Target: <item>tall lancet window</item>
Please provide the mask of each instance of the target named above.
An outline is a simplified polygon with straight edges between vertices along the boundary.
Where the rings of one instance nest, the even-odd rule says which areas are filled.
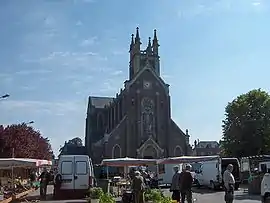
[[[154,136],[154,102],[150,98],[144,97],[146,98],[143,98],[141,103],[142,107],[142,114],[141,112],[142,120],[142,125],[143,137],[146,138],[151,137],[149,136]]]

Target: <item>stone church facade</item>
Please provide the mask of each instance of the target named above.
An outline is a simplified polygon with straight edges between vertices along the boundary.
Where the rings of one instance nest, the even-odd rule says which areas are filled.
[[[124,87],[114,98],[110,97],[99,97],[89,96],[87,112],[85,143],[88,153],[95,163],[100,163],[102,159],[107,158],[132,157],[145,158],[158,158],[162,157],[186,155],[192,152],[189,143],[189,137],[188,130],[184,133],[171,118],[171,106],[169,90],[169,85],[167,85],[160,75],[160,67],[159,46],[156,31],[154,29],[154,37],[152,41],[149,40],[146,50],[141,51],[141,44],[138,27],[136,31],[136,36],[132,35],[130,47],[129,79],[124,82]]]

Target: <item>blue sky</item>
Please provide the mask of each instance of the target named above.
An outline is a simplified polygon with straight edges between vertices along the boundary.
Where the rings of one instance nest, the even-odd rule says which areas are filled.
[[[255,88],[262,88],[269,91],[269,85],[270,63],[269,59],[270,47],[270,29],[269,25],[270,17],[270,1],[236,0],[169,0],[139,0],[135,1],[119,0],[115,1],[105,0],[29,0],[25,1],[3,0],[0,3],[0,96],[7,93],[12,96],[6,100],[0,101],[0,123],[5,124],[19,123],[34,120],[33,126],[42,132],[45,137],[49,137],[56,153],[64,141],[77,136],[84,138],[87,96],[91,95],[112,96],[123,86],[123,82],[128,76],[128,68],[130,35],[135,32],[135,28],[139,26],[143,46],[147,45],[147,38],[153,36],[153,30],[157,29],[160,45],[162,76],[165,81],[170,84],[170,91],[172,99],[172,116],[183,130],[188,128],[193,140],[198,138],[202,140],[219,140],[221,136],[221,122],[224,116],[224,109],[227,103],[240,94]]]

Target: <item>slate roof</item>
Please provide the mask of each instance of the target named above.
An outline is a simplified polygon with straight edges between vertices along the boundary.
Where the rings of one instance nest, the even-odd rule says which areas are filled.
[[[89,96],[88,103],[88,107],[87,112],[90,112],[91,107],[94,106],[96,108],[104,108],[106,104],[108,104],[112,101],[113,101],[114,98],[112,97],[103,97]]]
[[[218,142],[216,141],[199,141],[199,142],[196,147],[197,148],[206,148],[207,146],[207,144],[210,148],[214,148],[219,146]]]
[[[113,102],[113,97],[91,97],[91,103],[94,107],[95,105],[95,108],[104,108],[106,104],[109,104],[112,100]]]

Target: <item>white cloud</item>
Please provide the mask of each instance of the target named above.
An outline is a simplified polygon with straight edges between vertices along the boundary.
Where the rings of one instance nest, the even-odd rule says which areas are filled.
[[[74,0],[72,1],[76,4],[77,3],[93,3],[97,1],[95,0]]]
[[[167,75],[165,74],[161,76],[165,79],[170,79],[174,77],[171,75]]]
[[[87,39],[85,39],[80,42],[80,46],[84,46],[82,47],[88,46],[95,45],[93,44],[97,43],[97,37],[95,36],[93,37],[91,37]]]
[[[44,66],[48,68],[48,69],[43,72],[50,72],[49,68],[57,67],[57,70],[61,69],[62,72],[63,68],[66,72],[72,70],[85,69],[89,71],[95,70],[99,69],[95,67],[98,65],[92,65],[94,64],[98,64],[98,62],[106,61],[107,57],[99,55],[98,53],[90,52],[73,52],[66,51],[62,52],[51,52],[50,54],[39,57],[23,56],[21,58],[22,61],[26,63],[37,63]]]
[[[231,0],[221,0],[217,1],[191,1],[183,6],[184,5],[180,5],[180,8],[178,12],[178,17],[181,18],[189,19],[202,15],[209,15],[218,14],[222,12],[238,12],[236,13],[243,12],[253,12],[257,11],[253,8],[255,7],[262,6],[262,4],[260,0],[237,0],[239,1]]]
[[[14,79],[14,78],[11,74],[7,74],[4,73],[0,74],[0,84],[4,84],[8,85],[13,83]]]
[[[252,5],[254,6],[258,6],[262,4],[259,2],[253,2]]]
[[[31,91],[36,89],[36,87],[34,86],[20,86],[20,89],[26,91]]]
[[[117,56],[118,55],[123,55],[128,53],[128,50],[127,49],[123,49],[121,50],[117,50],[112,52],[112,54]]]
[[[82,0],[83,2],[88,3],[92,3],[96,1],[97,0]]]
[[[76,26],[82,26],[83,24],[80,20],[76,22]]]
[[[22,70],[15,72],[15,74],[20,75],[24,75],[39,74],[45,74],[52,73],[52,70],[44,69],[33,69],[35,70],[31,69],[24,69],[26,70]]]
[[[51,102],[47,101],[27,100],[5,100],[5,101],[1,103],[0,108],[7,111],[11,111],[15,112],[24,111],[29,112],[29,114],[34,113],[55,114],[68,114],[72,112],[76,112],[80,111],[82,105],[78,102],[63,101]]]
[[[117,70],[113,72],[112,75],[116,76],[124,74],[123,73],[123,71],[121,70]]]
[[[54,17],[50,16],[47,16],[44,20],[44,25],[50,27],[57,26],[57,23]]]

